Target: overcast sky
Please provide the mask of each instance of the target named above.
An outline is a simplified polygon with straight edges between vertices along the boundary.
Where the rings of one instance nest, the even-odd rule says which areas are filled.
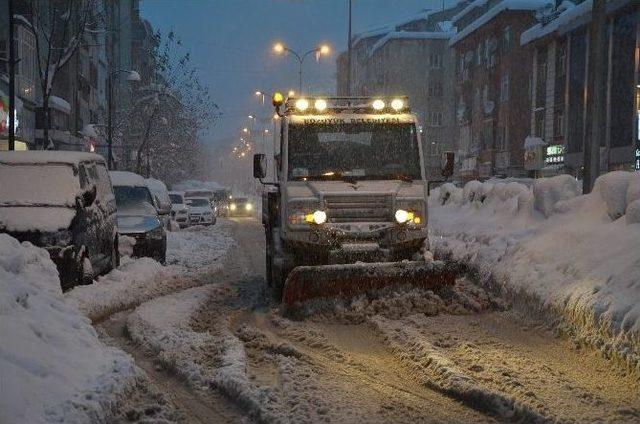
[[[312,55],[304,62],[303,85],[312,92],[335,93],[335,54],[346,49],[348,9],[348,0],[142,0],[142,14],[155,28],[166,32],[172,29],[183,39],[185,45],[192,53],[193,62],[200,71],[203,82],[209,85],[222,112],[221,118],[206,137],[206,142],[218,144],[240,136],[240,129],[247,124],[246,114],[268,116],[272,111],[262,106],[253,93],[257,90],[270,91],[296,89],[298,63],[291,57],[280,57],[273,54],[271,48],[274,40],[280,40],[296,51],[307,51],[322,41],[330,44],[334,50],[332,55],[317,62]],[[354,33],[413,16],[425,8],[442,7],[442,0],[353,0],[353,29]]]

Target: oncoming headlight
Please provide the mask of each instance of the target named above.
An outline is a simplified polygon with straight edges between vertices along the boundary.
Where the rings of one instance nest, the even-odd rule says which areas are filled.
[[[251,211],[252,209],[252,205],[251,203],[247,203],[245,206],[245,208],[247,211]]]
[[[230,204],[229,208],[231,211],[235,211],[237,208],[236,204],[235,203],[231,203],[233,204]]]

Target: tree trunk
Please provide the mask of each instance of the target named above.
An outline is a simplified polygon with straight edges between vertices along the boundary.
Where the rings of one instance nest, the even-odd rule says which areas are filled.
[[[49,129],[50,125],[49,112],[49,94],[44,94],[43,97],[43,141],[42,150],[47,150],[49,142]]]
[[[149,141],[149,136],[152,123],[159,108],[156,106],[153,111],[147,123],[143,140],[139,147],[137,152],[136,163],[136,173],[142,175],[142,152],[145,147]]]

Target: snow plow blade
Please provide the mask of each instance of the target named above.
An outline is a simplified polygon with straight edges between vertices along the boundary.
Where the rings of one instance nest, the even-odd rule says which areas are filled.
[[[456,275],[454,271],[447,268],[442,261],[405,261],[401,262],[388,262],[309,266],[300,266],[293,269],[290,273],[283,288],[282,299],[285,308],[291,308],[297,303],[322,298],[347,297],[373,290],[395,285],[409,285],[433,289],[454,284]]]

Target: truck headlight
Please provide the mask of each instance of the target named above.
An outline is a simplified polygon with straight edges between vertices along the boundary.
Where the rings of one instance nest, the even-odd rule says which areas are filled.
[[[252,209],[252,205],[251,203],[247,203],[245,206],[245,208],[247,211],[251,211]]]
[[[235,203],[231,203],[233,204],[230,204],[229,208],[231,211],[235,211],[237,207]]]
[[[398,209],[395,213],[395,218],[398,223],[403,224],[409,221],[413,220],[414,216],[413,212],[410,212],[403,209]]]
[[[310,223],[314,223],[319,225],[325,223],[327,218],[326,212],[325,212],[321,210],[316,210],[315,212],[311,213],[305,215],[305,222]]]

